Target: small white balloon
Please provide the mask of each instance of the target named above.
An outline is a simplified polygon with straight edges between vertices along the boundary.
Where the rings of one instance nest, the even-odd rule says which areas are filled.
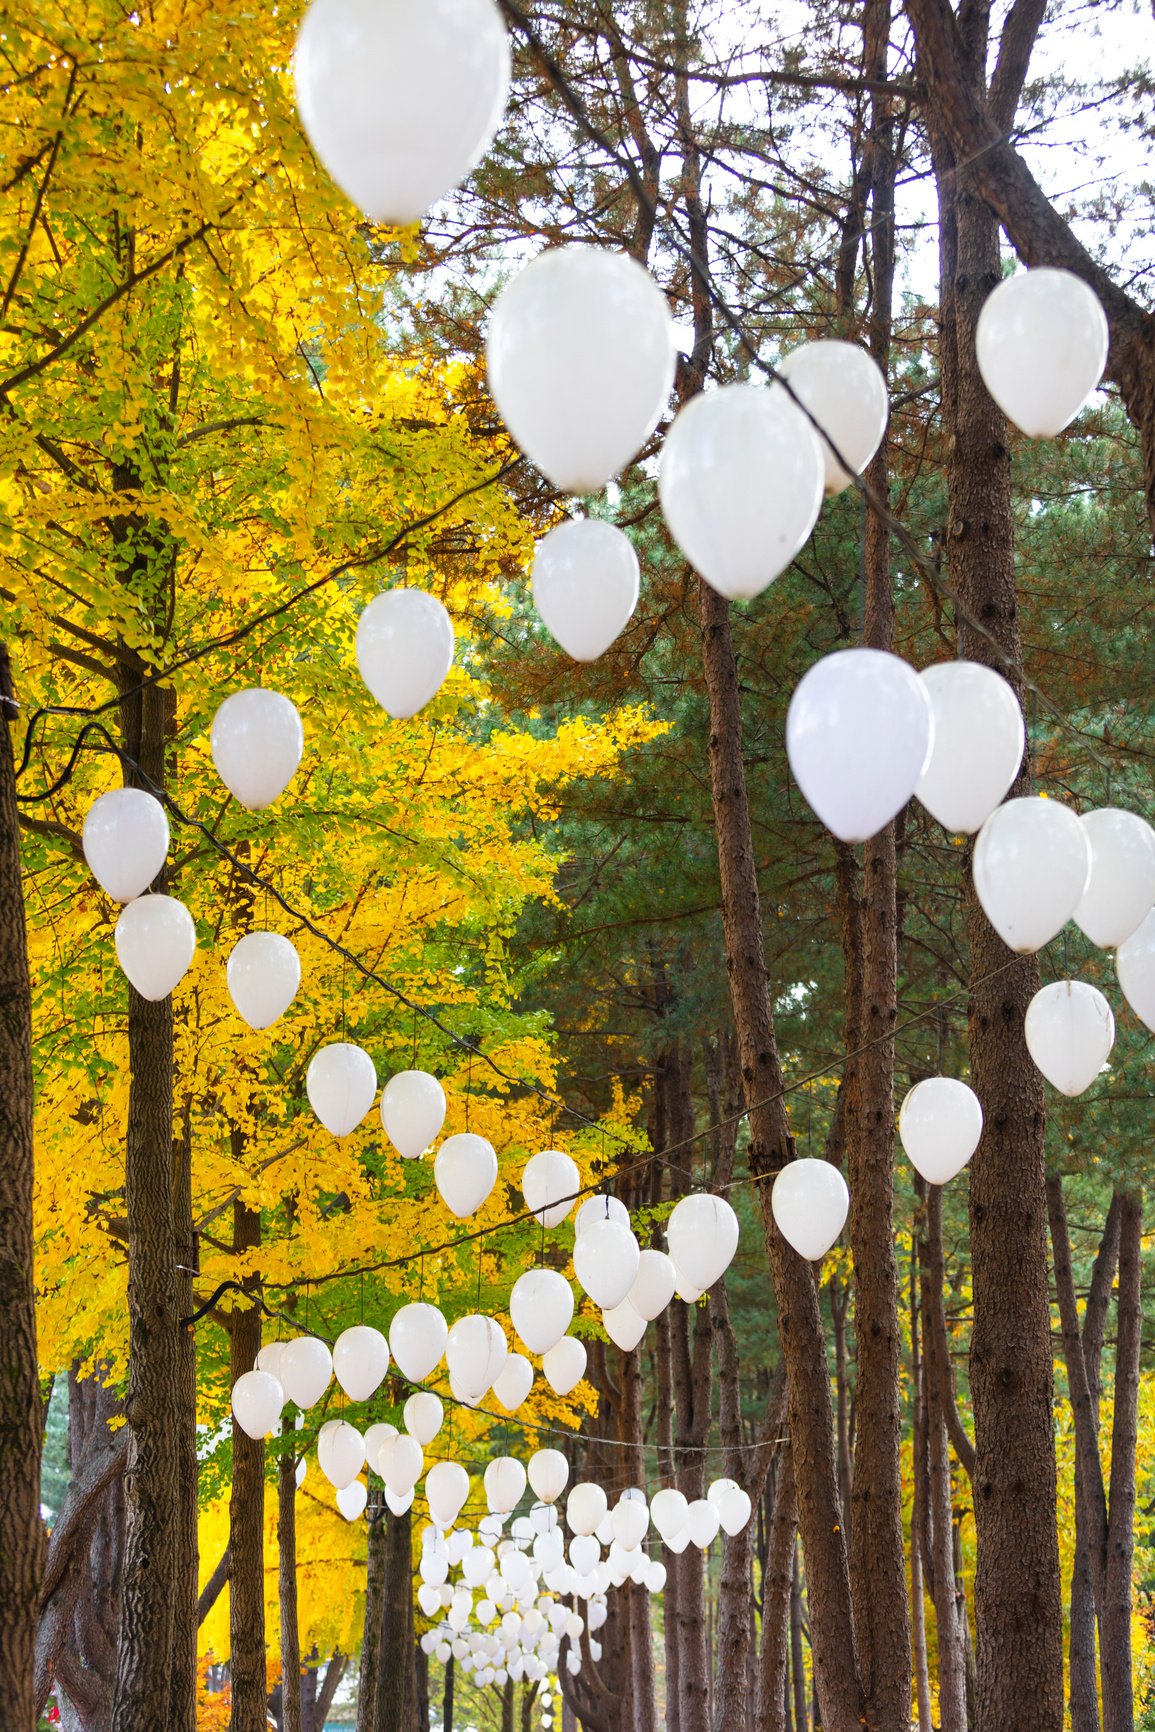
[[[1105,313],[1094,291],[1073,273],[1048,267],[1037,267],[1004,279],[991,293],[981,311],[976,330],[976,353],[980,373],[994,401],[1018,428],[1031,437],[1053,436],[1061,431],[1082,410],[1100,382],[1107,362],[1109,334]]]
[[[449,1327],[442,1313],[435,1306],[422,1302],[401,1307],[392,1320],[389,1331],[389,1346],[393,1359],[404,1376],[411,1382],[421,1383],[436,1369],[445,1351]]]
[[[676,1271],[703,1292],[713,1286],[729,1266],[737,1248],[739,1237],[739,1223],[734,1210],[724,1198],[704,1193],[685,1196],[675,1205],[667,1225],[667,1241]]]
[[[978,1146],[983,1126],[982,1108],[977,1096],[969,1086],[957,1079],[933,1076],[920,1082],[904,1097],[899,1116],[899,1135],[905,1152],[918,1173],[930,1184],[945,1185],[967,1165]]]
[[[679,1275],[673,1261],[666,1253],[656,1249],[648,1248],[640,1252],[638,1273],[628,1295],[628,1302],[645,1322],[654,1321],[665,1309],[674,1296]]]
[[[624,1498],[616,1504],[611,1514],[614,1538],[625,1550],[632,1550],[640,1546],[649,1528],[649,1511],[646,1503]]]
[[[383,1090],[380,1108],[383,1126],[397,1152],[405,1159],[418,1159],[440,1134],[446,1112],[446,1100],[442,1086],[437,1078],[422,1070],[405,1070],[392,1076]]]
[[[883,373],[868,352],[857,345],[834,339],[819,339],[805,344],[786,355],[777,365],[778,374],[787,379],[797,397],[819,424],[818,441],[823,456],[825,491],[828,496],[840,492],[870,463],[885,433],[889,410],[887,386]],[[849,471],[841,465],[823,434],[827,434],[851,467]]]
[[[591,1223],[575,1241],[573,1260],[576,1277],[584,1292],[603,1310],[611,1310],[626,1298],[638,1272],[641,1251],[632,1231],[617,1221],[605,1219]]]
[[[630,1216],[627,1207],[616,1197],[600,1194],[595,1194],[587,1198],[580,1206],[575,1217],[575,1238],[580,1237],[587,1227],[599,1220],[610,1219],[617,1221],[626,1227],[630,1228]]]
[[[799,1255],[811,1261],[818,1261],[830,1250],[842,1231],[849,1209],[849,1195],[843,1175],[833,1164],[824,1160],[807,1158],[791,1161],[777,1174],[772,1191],[772,1210],[776,1224],[788,1242]]]
[[[466,1501],[469,1491],[469,1478],[465,1469],[457,1462],[443,1461],[434,1465],[427,1474],[424,1483],[431,1516],[440,1528],[446,1530],[452,1527]]]
[[[234,1005],[241,1018],[254,1030],[263,1030],[275,1024],[292,1003],[300,986],[301,968],[298,954],[292,942],[280,934],[268,931],[254,931],[241,938],[231,951],[226,966],[227,986]]]
[[[269,1373],[280,1381],[281,1360],[287,1343],[278,1341],[264,1344],[256,1355],[255,1368]]]
[[[488,384],[501,415],[518,445],[559,489],[574,494],[596,493],[633,458],[658,423],[672,388],[676,360],[666,299],[644,268],[628,255],[592,246],[569,246],[545,251],[524,268],[503,292],[492,313],[487,340]]]
[[[362,1402],[370,1399],[383,1382],[389,1366],[389,1350],[385,1336],[373,1326],[358,1325],[347,1329],[337,1338],[333,1350],[333,1370],[339,1384],[351,1401]]]
[[[242,1375],[232,1387],[232,1412],[238,1424],[250,1438],[259,1439],[272,1434],[278,1427],[285,1397],[283,1388],[276,1376],[262,1369],[256,1369]]]
[[[380,1449],[388,1437],[397,1435],[397,1427],[389,1422],[377,1422],[367,1427],[363,1438],[366,1462],[373,1471],[378,1471],[378,1461]]]
[[[404,720],[413,717],[437,694],[449,671],[454,657],[454,631],[448,612],[438,599],[421,590],[401,587],[377,595],[361,613],[356,634],[356,656],[361,677],[373,697],[393,719]]]
[[[548,1448],[537,1451],[530,1459],[528,1466],[529,1483],[536,1496],[546,1504],[553,1504],[565,1489],[569,1478],[569,1466],[566,1458],[559,1450]]]
[[[491,1389],[505,1362],[509,1351],[506,1336],[496,1320],[486,1315],[476,1313],[459,1318],[449,1329],[445,1352],[446,1361],[451,1377],[472,1401],[480,1401]]]
[[[328,1387],[332,1374],[332,1357],[327,1345],[315,1337],[301,1336],[286,1342],[281,1358],[280,1378],[286,1397],[302,1410],[312,1407]]]
[[[355,1479],[352,1483],[337,1490],[336,1503],[339,1511],[347,1522],[356,1522],[364,1513],[367,1505],[368,1495],[366,1484],[359,1479]]]
[[[559,1272],[547,1268],[530,1269],[518,1278],[511,1292],[509,1306],[511,1320],[519,1338],[530,1353],[543,1356],[565,1335],[573,1316],[574,1298],[571,1286]]]
[[[1114,1018],[1106,998],[1094,987],[1082,981],[1061,980],[1044,987],[1033,997],[1027,1009],[1024,1030],[1027,1047],[1036,1066],[1053,1086],[1069,1097],[1081,1095],[1092,1085],[1108,1060],[1115,1038]]]
[[[303,752],[304,737],[300,717],[294,705],[283,694],[263,688],[250,688],[234,693],[218,707],[209,738],[216,772],[237,800],[250,811],[261,811],[273,805],[295,775]]]
[[[693,1544],[700,1550],[706,1550],[716,1537],[720,1526],[720,1517],[717,1508],[706,1499],[698,1499],[689,1503],[686,1519],[686,1529]]]
[[[566,1153],[555,1150],[546,1150],[532,1156],[522,1173],[522,1190],[526,1205],[541,1225],[550,1228],[556,1227],[567,1217],[581,1188],[581,1178],[576,1163]]]
[[[493,1395],[506,1412],[515,1412],[528,1397],[533,1385],[534,1377],[533,1366],[521,1353],[510,1353],[493,1385]]]
[[[788,709],[786,731],[787,751],[792,771],[808,803],[831,832],[845,842],[863,842],[876,834],[907,804],[925,769],[933,743],[933,720],[927,691],[914,670],[898,656],[871,648],[852,648],[831,653],[811,667],[797,686]]]
[[[527,1484],[526,1468],[516,1458],[505,1456],[497,1458],[489,1463],[484,1474],[484,1487],[491,1512],[504,1515],[510,1513],[521,1499]]]
[[[410,1434],[404,1433],[386,1438],[379,1448],[376,1465],[387,1488],[396,1496],[403,1496],[411,1491],[424,1470],[424,1455],[421,1445]]]
[[[567,1495],[566,1520],[572,1533],[580,1535],[592,1535],[608,1513],[608,1501],[604,1490],[594,1482],[579,1482],[572,1487]]]
[[[142,896],[163,869],[170,843],[170,829],[164,808],[153,795],[135,788],[116,788],[94,800],[83,824],[82,843],[85,860],[103,890],[113,900],[127,904]]]
[[[547,1381],[556,1394],[563,1397],[571,1393],[585,1375],[587,1360],[587,1351],[583,1342],[575,1337],[567,1335],[542,1357],[542,1369]]]
[[[744,1489],[736,1486],[716,1503],[723,1532],[732,1537],[742,1531],[749,1522],[752,1512],[752,1501]]]
[[[499,125],[508,93],[511,56],[507,34],[492,0],[336,0],[313,0],[299,29],[294,60],[297,104],[309,141],[325,169],[350,200],[375,222],[403,225],[418,221],[429,207],[456,187],[483,157]]]
[[[311,1060],[306,1075],[306,1091],[311,1106],[318,1120],[335,1137],[344,1138],[357,1129],[372,1105],[377,1085],[376,1071],[372,1058],[361,1046],[347,1042],[335,1042],[320,1048]]]
[[[417,1602],[425,1616],[431,1618],[437,1615],[441,1609],[441,1600],[437,1585],[423,1584],[417,1590]],[[437,1645],[436,1632],[430,1632],[421,1638],[423,1646],[428,1642],[427,1652],[433,1652]]]
[[[656,1595],[663,1592],[667,1581],[667,1571],[665,1566],[658,1558],[649,1562],[644,1580],[644,1584],[651,1595]]]
[[[577,1533],[570,1543],[569,1550],[570,1561],[579,1576],[589,1576],[598,1564],[601,1556],[598,1540],[589,1533]]]
[[[196,947],[196,932],[192,917],[182,902],[167,895],[143,895],[122,908],[115,930],[115,944],[120,968],[140,996],[151,1002],[158,1002],[169,996],[183,978],[192,962]]]
[[[337,1490],[349,1486],[364,1466],[364,1440],[356,1428],[344,1421],[337,1421],[326,1425],[318,1436],[317,1457],[319,1467]]]
[[[497,1180],[498,1168],[496,1153],[488,1140],[474,1133],[465,1132],[448,1137],[438,1150],[434,1163],[434,1178],[437,1189],[444,1203],[457,1218],[464,1219],[475,1213],[489,1197]]]
[[[665,440],[658,477],[662,509],[672,535],[691,564],[718,593],[731,599],[749,599],[759,594],[790,565],[812,533],[824,495],[824,464],[817,437],[803,415],[782,392],[737,383],[694,397],[679,412]]]
[[[650,1503],[651,1519],[656,1530],[665,1542],[669,1544],[669,1537],[684,1530],[688,1511],[688,1502],[683,1493],[675,1488],[667,1487],[656,1492]]]
[[[981,828],[974,849],[971,872],[977,896],[990,922],[1011,951],[1027,955],[1040,949],[1058,934],[1080,903],[1090,877],[1091,855],[1087,834],[1077,815],[1056,801],[1037,795],[1011,799],[994,811]]]
[[[443,1403],[434,1393],[426,1391],[419,1391],[408,1397],[403,1410],[405,1426],[410,1436],[423,1447],[431,1443],[439,1431],[443,1421]]]
[[[536,611],[558,644],[577,662],[593,662],[605,652],[621,633],[636,609],[641,585],[638,559],[630,540],[615,527],[601,520],[570,519],[550,531],[536,546],[531,587]]]
[[[647,1320],[638,1314],[627,1297],[616,1306],[602,1312],[602,1323],[610,1340],[624,1352],[631,1352],[638,1346],[645,1334]]]
[[[1116,956],[1116,970],[1121,988],[1128,1003],[1147,1028],[1155,1033],[1155,910],[1153,910],[1126,941],[1119,946]]]
[[[1000,674],[982,664],[963,660],[939,663],[918,675],[929,699],[933,717],[933,739],[929,759],[914,791],[921,804],[952,834],[974,834],[1005,797],[1018,774],[1026,742],[1022,708],[1012,687]]]
[[[1137,814],[1115,808],[1104,808],[1085,814],[1081,820],[1090,845],[1091,869],[1088,884],[1072,918],[1094,945],[1115,949],[1130,937],[1155,904],[1155,830]]]

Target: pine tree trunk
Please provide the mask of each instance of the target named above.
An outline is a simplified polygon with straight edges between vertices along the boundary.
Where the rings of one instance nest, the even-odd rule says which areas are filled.
[[[17,713],[6,646],[0,645],[0,907],[0,1415],[0,1676],[3,1680],[5,1723],[14,1732],[33,1732],[37,1722],[34,1679],[36,1637],[45,1543],[40,1513],[40,1459],[44,1412],[39,1389],[33,1263],[33,1126],[32,1011],[25,924],[12,733]]]
[[[267,1691],[265,1640],[264,1554],[264,1440],[250,1438],[234,1419],[232,1425],[233,1467],[230,1500],[230,1673],[232,1692],[230,1732],[265,1732]],[[231,1383],[253,1369],[261,1343],[261,1311],[255,1303],[231,1312],[229,1331]],[[239,1254],[260,1244],[260,1215],[237,1200],[233,1206],[233,1248]]]
[[[282,1732],[302,1732],[301,1699],[301,1673],[297,1578],[296,1516],[296,1475],[297,1459],[292,1451],[286,1447],[278,1463],[278,1569],[281,1655],[282,1659]],[[281,1424],[286,1439],[294,1434],[293,1421],[287,1418]]]
[[[927,1390],[928,1509],[931,1556],[932,1595],[936,1615],[941,1732],[967,1732],[965,1607],[955,1575],[953,1505],[948,1433],[941,1397],[947,1376],[936,1360],[947,1344],[926,1324],[940,1309],[941,1294],[931,1297],[930,1284],[939,1277],[942,1265],[941,1188],[931,1186],[926,1201],[927,1244],[920,1246]]]
[[[794,1549],[790,1611],[791,1669],[795,1732],[808,1732],[810,1720],[807,1707],[806,1680],[803,1647],[802,1586],[802,1565],[800,1544],[796,1541]]]
[[[373,1722],[366,1732],[409,1732],[407,1715],[413,1692],[409,1677],[413,1663],[409,1632],[408,1608],[412,1595],[411,1524],[409,1514],[399,1517],[386,1512],[381,1519],[385,1528],[381,1602],[378,1673]]]
[[[1142,1323],[1141,1293],[1142,1203],[1140,1195],[1127,1192],[1122,1198],[1119,1245],[1116,1356],[1104,1600],[1101,1617],[1100,1654],[1104,1732],[1133,1732],[1134,1722],[1131,1631],[1138,1412]]]
[[[455,1661],[452,1655],[445,1664],[442,1709],[442,1732],[454,1732],[454,1699]]]
[[[762,1580],[762,1643],[760,1661],[758,1710],[755,1724],[758,1732],[788,1732],[790,1618],[797,1522],[791,1451],[788,1444],[780,1450],[775,1476],[766,1564]]]
[[[619,1592],[625,1594],[628,1608],[631,1691],[633,1708],[631,1732],[658,1732],[652,1636],[650,1622],[650,1596],[645,1586],[630,1582]],[[619,1453],[620,1470],[627,1484],[645,1488],[646,1472],[642,1398],[642,1370],[639,1350],[621,1356],[620,1388],[621,1402],[619,1437],[623,1446]]]
[[[358,1732],[375,1732],[378,1685],[380,1672],[386,1561],[388,1516],[383,1490],[371,1481],[367,1510],[368,1534],[365,1595],[358,1695]]]
[[[191,1327],[178,1332],[179,1403],[171,1419],[176,1436],[178,1526],[174,1572],[171,1705],[168,1732],[196,1732],[199,1549],[198,1526],[198,1473],[196,1417],[197,1371],[195,1331]],[[193,1282],[197,1254],[192,1201],[192,1135],[189,1109],[186,1101],[181,1133],[173,1143],[173,1215],[177,1257],[177,1303],[179,1316],[189,1316],[194,1309]]]

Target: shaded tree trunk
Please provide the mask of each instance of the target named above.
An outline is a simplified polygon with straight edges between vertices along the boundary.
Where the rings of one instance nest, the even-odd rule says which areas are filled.
[[[409,1514],[398,1517],[386,1512],[381,1518],[384,1534],[378,1646],[379,1656],[373,1720],[365,1732],[410,1732],[409,1711],[414,1698],[412,1678],[413,1652],[409,1636],[409,1612],[412,1596],[411,1523]]]
[[[788,1445],[780,1450],[775,1475],[766,1565],[762,1580],[762,1642],[760,1662],[757,1732],[790,1732],[789,1652],[797,1520],[791,1452]]]
[[[1141,1298],[1142,1204],[1139,1194],[1128,1192],[1121,1198],[1114,1405],[1103,1606],[1101,1615],[1100,1646],[1104,1732],[1133,1732],[1134,1714],[1131,1638],[1132,1585],[1142,1319]]]
[[[179,1331],[177,1344],[178,1404],[171,1421],[175,1432],[178,1524],[175,1547],[170,1718],[166,1732],[196,1732],[199,1545],[198,1534],[198,1475],[196,1416],[196,1338],[192,1327]],[[197,1244],[193,1221],[191,1108],[186,1097],[180,1136],[174,1139],[172,1182],[178,1316],[189,1316],[194,1309],[193,1272],[197,1265]]]
[[[946,1351],[945,1321],[941,1338],[927,1333],[925,1320],[942,1312],[942,1265],[941,1188],[930,1186],[925,1207],[927,1238],[920,1247],[924,1329],[927,1356],[926,1411],[928,1473],[928,1522],[931,1558],[929,1573],[936,1618],[941,1732],[967,1732],[965,1607],[955,1573],[953,1505],[947,1424],[940,1396],[946,1380],[937,1358]],[[930,1290],[936,1279],[940,1285],[936,1296]]]
[[[302,1732],[301,1701],[301,1672],[297,1576],[296,1515],[296,1477],[297,1459],[293,1451],[285,1447],[278,1464],[278,1563],[280,1634],[282,1665],[282,1732]],[[294,1434],[293,1421],[287,1418],[281,1423],[286,1439]]]
[[[231,1732],[265,1732],[267,1691],[265,1650],[264,1553],[264,1441],[250,1438],[234,1419],[232,1425],[233,1467],[230,1500],[230,1674],[232,1690]],[[253,1369],[261,1341],[261,1312],[256,1304],[234,1309],[229,1319],[230,1382]],[[239,1254],[260,1244],[260,1215],[238,1200],[233,1206],[233,1249]]]

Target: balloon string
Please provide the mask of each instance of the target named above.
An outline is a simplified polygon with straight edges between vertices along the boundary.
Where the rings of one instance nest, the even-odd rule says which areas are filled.
[[[476,1303],[478,1312],[480,1312],[481,1306],[482,1271],[483,1257],[483,1247],[484,1241],[480,1240],[478,1248],[477,1285],[477,1299]]]
[[[420,1254],[419,1271],[419,1303],[423,1302],[425,1273],[425,1254],[423,1249]]]
[[[417,1069],[418,1045],[418,1012],[415,1005],[413,1020],[413,1049],[412,1068]]]

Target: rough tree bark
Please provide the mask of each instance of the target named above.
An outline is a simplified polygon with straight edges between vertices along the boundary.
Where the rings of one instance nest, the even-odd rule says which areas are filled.
[[[179,1331],[177,1353],[180,1398],[178,1411],[173,1416],[176,1450],[178,1530],[175,1545],[170,1718],[166,1732],[196,1732],[199,1543],[197,1494],[199,1470],[196,1427],[196,1334],[191,1326]],[[194,1311],[193,1286],[197,1257],[192,1198],[192,1137],[191,1104],[186,1096],[181,1116],[181,1133],[173,1142],[172,1185],[178,1315],[189,1316]]]
[[[762,1580],[762,1638],[756,1732],[789,1732],[789,1670],[790,1608],[793,1583],[797,1520],[791,1449],[787,1444],[780,1450],[775,1473],[766,1565]]]
[[[296,1526],[296,1480],[297,1456],[287,1445],[287,1439],[294,1434],[293,1421],[287,1418],[282,1423],[283,1437],[286,1441],[278,1465],[278,1568],[281,1658],[282,1664],[282,1732],[301,1732],[301,1670],[298,1610]]]
[[[1104,1732],[1132,1732],[1134,1721],[1131,1636],[1132,1585],[1142,1319],[1141,1298],[1142,1204],[1139,1194],[1127,1191],[1122,1198],[1118,1269],[1116,1356],[1105,1575],[1100,1647]]]
[[[409,1608],[412,1598],[411,1524],[409,1513],[399,1517],[386,1512],[381,1519],[385,1527],[379,1646],[378,1677],[373,1721],[365,1732],[409,1732],[409,1709],[416,1696],[412,1681],[413,1655],[409,1635]]]
[[[946,1350],[945,1319],[940,1330],[927,1328],[927,1319],[942,1312],[942,1267],[941,1188],[931,1186],[925,1205],[927,1237],[920,1247],[923,1326],[926,1357],[926,1415],[928,1467],[928,1516],[931,1554],[929,1576],[936,1617],[941,1732],[967,1732],[965,1605],[955,1576],[953,1506],[947,1425],[941,1395],[947,1378],[938,1360]],[[931,1292],[937,1280],[937,1295]]]
[[[230,1674],[232,1690],[230,1732],[265,1732],[267,1692],[265,1653],[264,1544],[264,1440],[250,1438],[234,1418],[232,1425],[233,1466],[230,1497],[229,1547],[231,1558],[230,1583]],[[230,1384],[253,1369],[261,1343],[261,1311],[256,1303],[235,1307],[229,1316]],[[261,1216],[239,1200],[233,1203],[233,1250],[240,1255],[260,1244]],[[251,1276],[242,1283],[251,1293],[253,1284]]]

